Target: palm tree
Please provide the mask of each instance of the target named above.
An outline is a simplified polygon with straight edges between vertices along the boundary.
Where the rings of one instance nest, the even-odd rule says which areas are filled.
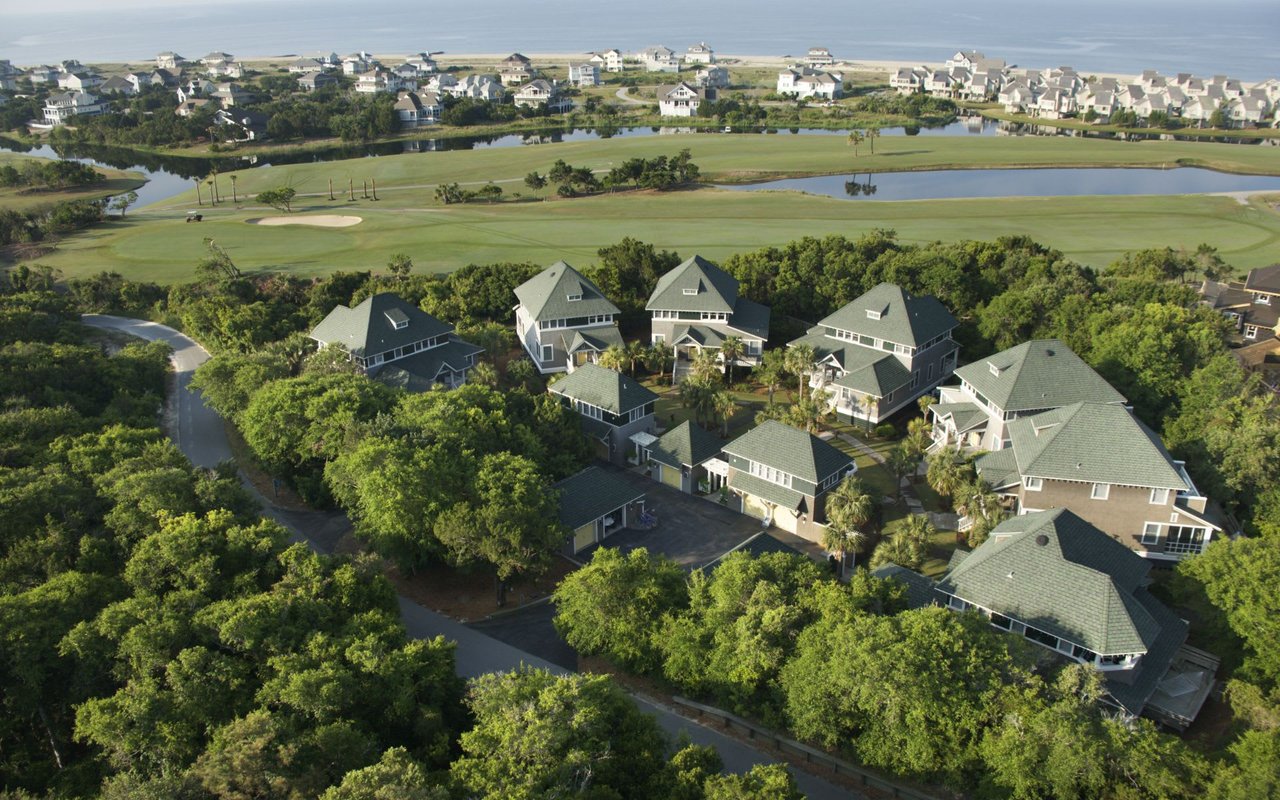
[[[773,405],[775,391],[785,378],[788,370],[785,362],[786,351],[779,349],[765,351],[759,364],[754,368],[753,373],[756,380],[768,388],[768,404]]]
[[[233,189],[233,205],[238,204],[237,193],[237,183],[238,177],[236,174],[232,173],[229,177],[231,181]]]
[[[496,387],[498,380],[497,372],[495,368],[491,363],[484,361],[480,361],[474,365],[470,371],[469,382],[490,387]]]
[[[808,375],[813,371],[816,358],[816,352],[812,346],[806,343],[788,347],[785,352],[784,361],[788,371],[798,379],[798,399],[804,399],[804,386]]]
[[[792,405],[788,417],[793,425],[809,432],[816,433],[821,422],[829,413],[829,394],[821,389],[815,389],[808,398],[803,399]]]
[[[910,448],[901,443],[890,451],[886,460],[885,465],[896,478],[896,494],[900,498],[902,480],[912,473],[918,465],[918,457],[912,453]]]
[[[929,456],[926,478],[930,486],[940,495],[950,499],[954,498],[958,488],[964,484],[965,480],[960,464],[961,454],[959,448],[955,446],[946,446],[936,451]]]
[[[861,131],[857,130],[852,130],[848,135],[848,143],[854,148],[855,154],[855,159],[858,155],[858,146],[863,142],[865,137]]]
[[[712,404],[715,414],[722,422],[722,436],[727,438],[730,421],[737,409],[736,400],[730,392],[724,390],[715,393],[712,399]]]
[[[628,363],[627,355],[623,348],[617,345],[611,345],[599,354],[597,361],[598,365],[610,369],[621,372]]]
[[[646,368],[656,372],[660,381],[664,376],[668,362],[671,360],[671,349],[665,342],[660,340],[652,344],[648,349],[644,359]]]
[[[865,137],[870,147],[871,154],[874,154],[874,140],[880,136],[880,130],[875,127],[871,127],[865,130]]]
[[[631,377],[635,377],[636,364],[644,358],[646,349],[644,344],[637,340],[626,344],[623,348],[623,351],[629,364],[629,373]]]
[[[691,371],[693,379],[706,384],[714,382],[719,383],[721,379],[720,368],[716,352],[706,348],[699,348],[691,362]]]
[[[712,418],[716,413],[716,390],[709,383],[691,379],[681,383],[679,390],[682,404],[693,413],[695,421],[702,425],[704,419]]]
[[[869,394],[861,394],[858,399],[859,405],[864,409],[867,433],[870,434],[872,429],[872,415],[877,409],[879,399]]]
[[[726,382],[732,385],[732,375],[733,363],[744,355],[746,350],[745,344],[738,336],[729,336],[721,343],[720,352],[720,357],[724,360],[726,371]]]
[[[921,456],[929,447],[931,426],[926,418],[919,417],[908,421],[908,433],[903,442],[910,447],[917,457]]]
[[[916,542],[923,546],[927,547],[930,540],[937,532],[927,516],[920,514],[914,514],[908,516],[899,527],[895,534],[909,541]]]
[[[823,533],[822,545],[827,551],[839,553],[842,575],[844,571],[846,555],[855,554],[866,540],[866,534],[862,529],[871,522],[875,511],[875,501],[855,475],[844,478],[826,497],[827,527]]]

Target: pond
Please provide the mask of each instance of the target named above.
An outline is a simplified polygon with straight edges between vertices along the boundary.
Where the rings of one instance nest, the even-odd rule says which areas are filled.
[[[1280,191],[1280,177],[1228,174],[1200,168],[1152,169],[1092,168],[1050,168],[1046,169],[999,169],[945,170],[825,176],[777,180],[750,184],[720,185],[716,188],[737,191],[790,190],[848,200],[874,200],[889,201],[934,199],[1114,195],[1169,195],[1253,191]]]

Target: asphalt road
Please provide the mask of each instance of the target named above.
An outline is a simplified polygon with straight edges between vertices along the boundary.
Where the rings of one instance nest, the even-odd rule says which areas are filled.
[[[199,393],[188,389],[193,370],[209,358],[208,352],[184,334],[158,323],[104,315],[84,315],[81,321],[90,326],[116,330],[148,340],[166,340],[174,349],[175,391],[166,403],[165,428],[184,454],[197,466],[213,466],[232,457],[220,416],[204,404]],[[484,634],[401,596],[399,602],[403,624],[411,638],[427,639],[442,636],[456,642],[456,666],[458,674],[468,678],[496,671],[508,671],[526,665],[565,675],[570,671]],[[636,698],[641,708],[653,715],[673,740],[682,733],[696,744],[715,746],[729,772],[743,773],[754,765],[777,762],[773,758],[745,744],[646,700]],[[333,515],[316,512],[298,512],[275,508],[259,494],[265,513],[290,530],[297,539],[324,553],[333,550]],[[864,797],[797,769],[791,770],[802,792],[814,800],[840,800]]]

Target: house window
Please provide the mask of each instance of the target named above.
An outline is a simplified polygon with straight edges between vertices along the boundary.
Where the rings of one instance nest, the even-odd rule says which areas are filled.
[[[1023,479],[1024,488],[1028,491],[1041,491],[1043,487],[1043,482],[1041,478],[1028,476]]]
[[[665,341],[665,335],[656,333],[652,337],[652,342],[655,344],[660,343]]]
[[[566,299],[571,302],[579,301],[583,298],[581,293],[576,294],[570,294],[566,296]]]
[[[1094,483],[1091,488],[1091,498],[1097,500],[1107,500],[1109,497],[1110,484],[1100,483]]]
[[[1257,325],[1245,325],[1244,335],[1246,339],[1254,339],[1257,337],[1259,329]]]
[[[880,320],[882,316],[881,311],[872,309],[867,309],[866,314],[867,318],[873,320]]]
[[[990,621],[993,626],[1007,631],[1011,630],[1013,621],[1009,617],[993,612],[990,614]]]
[[[750,474],[776,484],[789,488],[791,485],[791,476],[787,473],[781,471],[760,463],[752,461],[750,469]]]
[[[1146,522],[1141,538],[1141,543],[1145,545],[1153,545],[1158,543],[1161,527],[1160,523]]]
[[[952,609],[959,611],[963,611],[970,607],[970,604],[957,596],[951,595],[948,599],[948,606]]]
[[[1271,295],[1260,293],[1254,293],[1253,298],[1255,304],[1270,305]]]
[[[878,346],[878,340],[873,337],[865,335],[859,335],[858,340],[859,344],[868,347],[874,348]]]
[[[927,374],[927,379],[931,382],[933,381],[937,364],[932,364],[932,363],[928,365]]]
[[[685,288],[682,293],[687,296],[695,296],[698,292],[696,288]]]
[[[541,359],[544,363],[553,360],[553,345],[542,345],[542,357]]]
[[[1150,491],[1149,504],[1162,505],[1168,505],[1169,489],[1165,488],[1161,489],[1157,488]]]

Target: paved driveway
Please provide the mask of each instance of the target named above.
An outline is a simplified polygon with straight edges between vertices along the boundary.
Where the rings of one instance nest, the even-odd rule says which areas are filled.
[[[638,547],[646,547],[650,552],[665,555],[688,569],[693,569],[705,565],[745,542],[761,531],[761,522],[736,512],[717,503],[686,494],[632,471],[601,465],[646,492],[646,508],[656,513],[659,521],[657,527],[647,531],[627,529],[608,537],[601,545],[627,552]],[[589,561],[596,547],[592,547],[579,554],[580,560]]]

